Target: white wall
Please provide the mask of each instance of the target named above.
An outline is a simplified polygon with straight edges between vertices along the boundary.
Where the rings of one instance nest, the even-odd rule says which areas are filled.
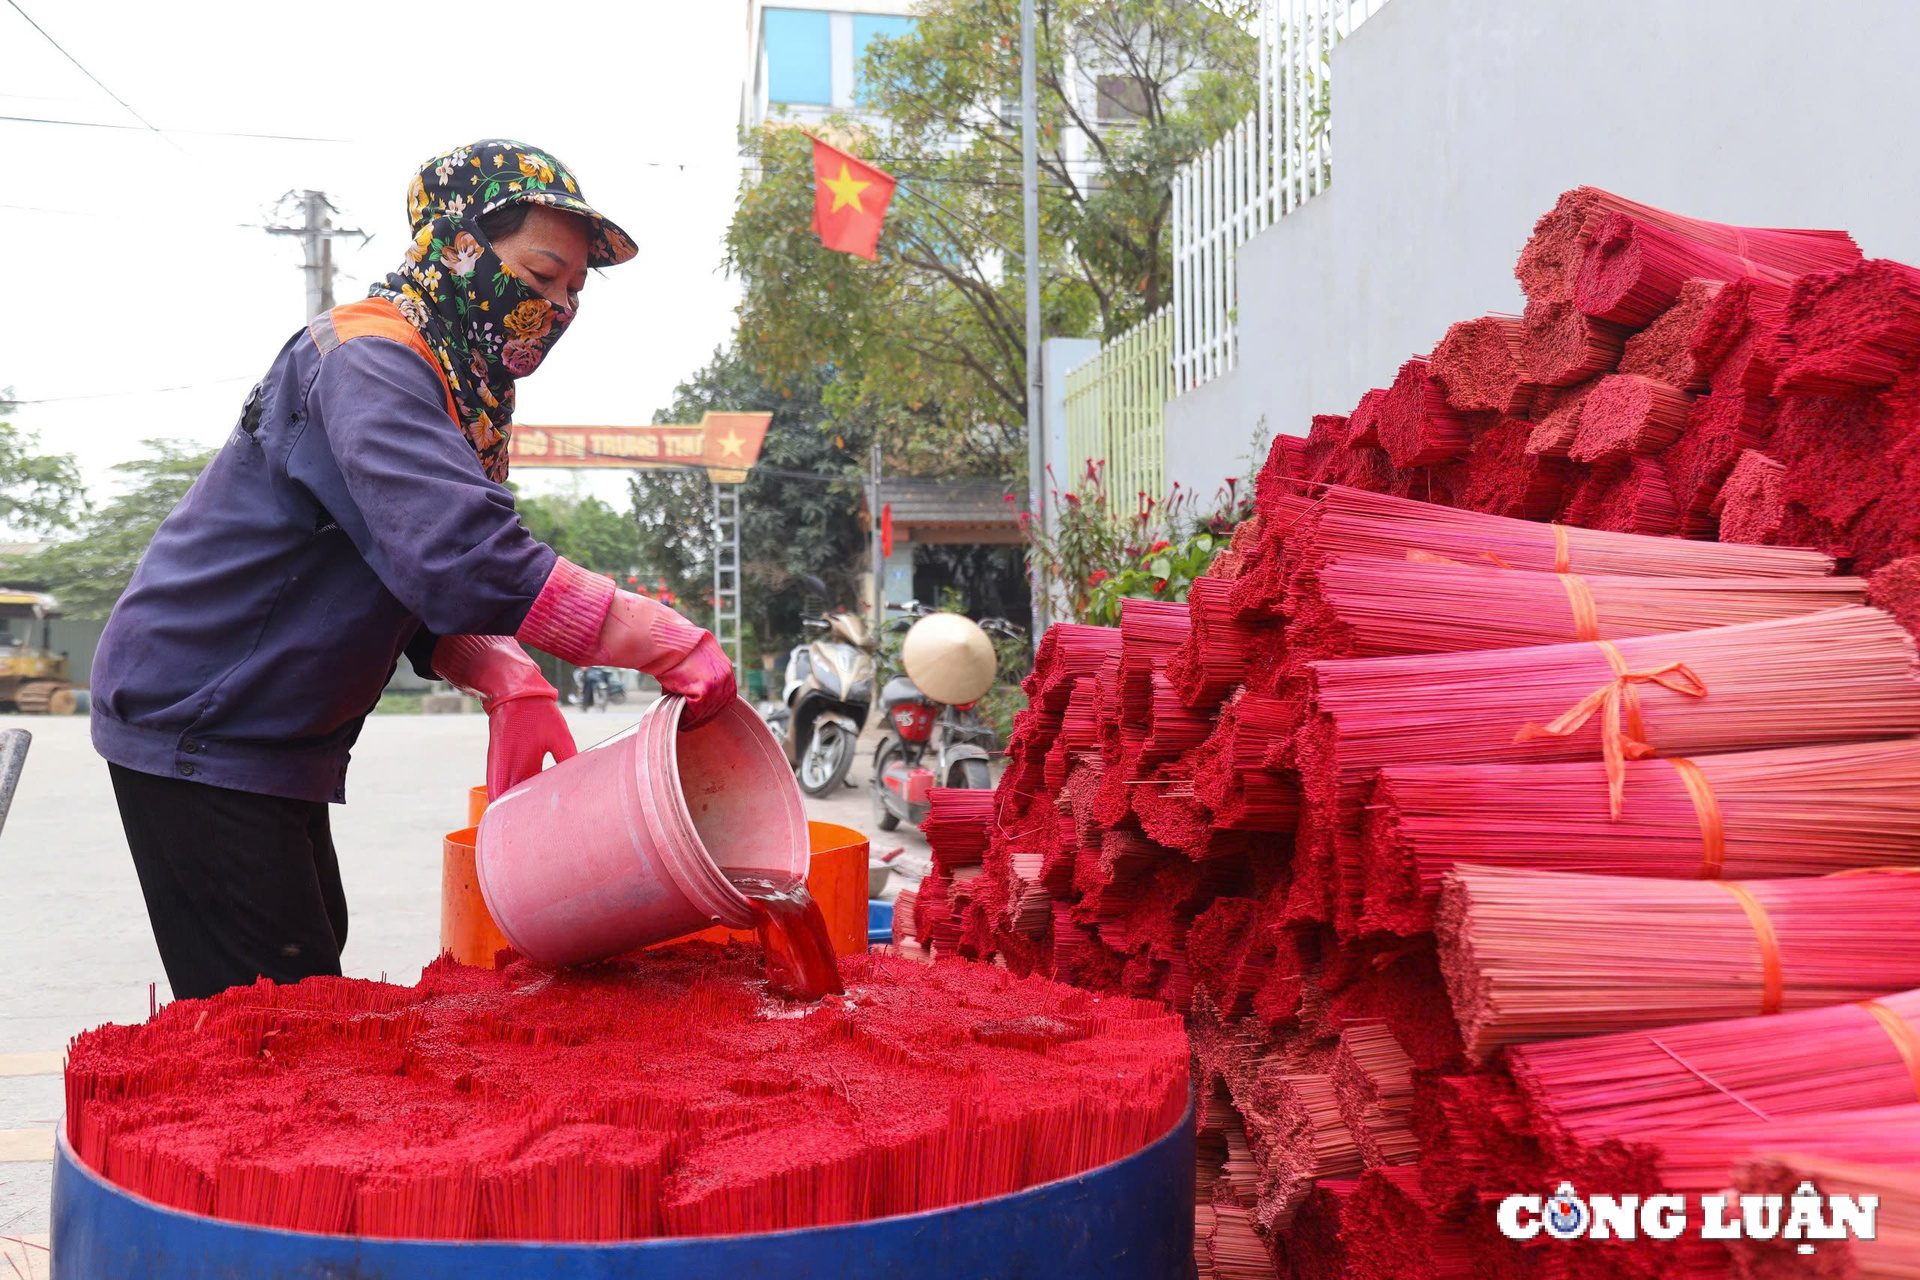
[[[1897,0],[1600,0],[1393,0],[1333,52],[1335,176],[1331,189],[1241,247],[1239,259],[1239,368],[1168,405],[1169,477],[1206,492],[1237,469],[1262,415],[1271,433],[1305,434],[1313,413],[1347,413],[1367,388],[1386,384],[1406,357],[1429,350],[1452,321],[1523,305],[1511,268],[1535,220],[1568,187],[1590,184],[1691,215],[1752,225],[1839,227],[1852,231],[1867,255],[1920,263],[1920,178],[1914,121],[1920,119],[1919,4]]]

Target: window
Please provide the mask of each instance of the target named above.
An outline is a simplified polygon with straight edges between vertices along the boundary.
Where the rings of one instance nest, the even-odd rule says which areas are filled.
[[[861,101],[865,95],[864,70],[863,63],[870,44],[876,37],[884,39],[897,39],[912,33],[914,21],[911,17],[880,15],[853,14],[853,60],[855,101]]]
[[[825,12],[768,8],[763,13],[763,45],[766,59],[768,102],[773,103],[831,105],[831,58],[830,15]]]
[[[1097,117],[1101,123],[1121,123],[1145,119],[1149,110],[1149,83],[1138,77],[1114,75],[1104,75],[1097,78]]]

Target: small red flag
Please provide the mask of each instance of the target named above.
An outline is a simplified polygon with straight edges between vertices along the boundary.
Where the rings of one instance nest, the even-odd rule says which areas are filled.
[[[812,225],[825,247],[874,260],[883,221],[896,183],[893,177],[816,138],[812,140],[816,193]]]
[[[883,559],[890,558],[893,553],[893,524],[890,503],[885,503],[882,508],[881,523],[881,551]]]

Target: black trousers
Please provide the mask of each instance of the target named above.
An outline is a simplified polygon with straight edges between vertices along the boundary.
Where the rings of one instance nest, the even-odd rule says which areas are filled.
[[[203,998],[264,976],[285,984],[319,974],[340,975],[340,951],[347,937],[348,915],[325,803],[268,796],[144,773],[108,764],[119,809],[165,970],[175,998]]]

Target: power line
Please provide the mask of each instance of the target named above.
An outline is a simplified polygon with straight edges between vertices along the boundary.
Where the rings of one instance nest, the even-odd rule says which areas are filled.
[[[4,402],[11,405],[39,405],[120,397],[149,395],[194,390],[249,380],[244,376],[235,376],[203,382],[146,389],[90,393],[66,396],[25,399],[9,399]]]
[[[6,0],[9,5],[52,46],[111,98],[148,129],[164,137],[163,133],[82,64],[29,15],[16,0]],[[171,145],[178,146],[170,139],[165,139]]]
[[[346,144],[349,140],[336,138],[300,135],[287,135],[218,130],[181,129],[173,128],[163,129],[150,125],[144,130],[136,126],[103,122],[9,115],[0,115],[0,121],[139,132],[149,130],[164,136],[171,134],[334,144]]]

